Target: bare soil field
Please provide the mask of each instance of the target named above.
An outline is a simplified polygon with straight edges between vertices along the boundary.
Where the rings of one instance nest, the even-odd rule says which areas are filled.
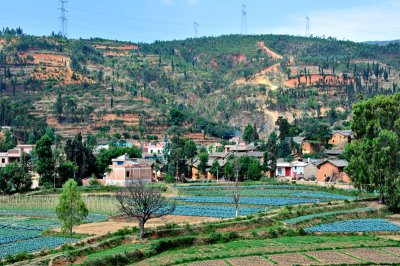
[[[114,232],[125,227],[137,227],[138,225],[137,221],[128,218],[120,217],[112,218],[105,222],[92,223],[84,224],[78,226],[74,228],[74,232],[79,233],[98,235],[102,235],[110,232]],[[183,224],[187,223],[191,224],[195,224],[208,221],[213,221],[220,220],[217,218],[202,217],[188,216],[179,216],[169,215],[162,218],[157,218],[149,220],[146,224],[146,228],[156,227],[170,223]]]

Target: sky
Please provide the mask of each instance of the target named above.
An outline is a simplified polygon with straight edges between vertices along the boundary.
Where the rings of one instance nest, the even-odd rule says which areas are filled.
[[[138,42],[152,42],[158,40],[165,40],[182,39],[196,36],[194,22],[198,23],[197,36],[216,36],[224,34],[279,34],[306,35],[306,17],[310,18],[309,33],[315,36],[328,36],[355,41],[388,40],[400,39],[400,0],[242,0],[68,0],[66,9],[68,38],[84,38],[97,37],[115,40]],[[53,32],[58,33],[60,29],[60,0],[0,0],[0,28],[7,27],[21,27],[25,33],[36,35],[48,35]],[[246,5],[246,16],[247,32],[242,25],[243,18],[242,13],[243,5]]]

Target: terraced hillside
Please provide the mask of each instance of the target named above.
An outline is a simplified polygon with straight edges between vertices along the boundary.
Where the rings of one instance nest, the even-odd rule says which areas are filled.
[[[23,107],[28,117],[23,119],[16,119],[12,110],[9,119],[3,119],[2,124],[31,129],[29,114],[42,118],[66,138],[79,132],[109,134],[126,132],[132,135],[157,135],[160,139],[166,129],[196,132],[205,131],[206,135],[217,137],[227,137],[233,134],[235,129],[243,129],[246,125],[255,123],[261,137],[265,137],[271,131],[278,116],[282,115],[290,121],[304,117],[319,117],[338,127],[347,126],[341,122],[348,118],[352,104],[359,99],[366,98],[379,94],[391,94],[398,91],[400,44],[376,45],[331,39],[309,38],[278,35],[255,35],[246,36],[236,35],[136,44],[98,39],[82,40],[69,40],[57,37],[13,36],[0,36],[0,87],[3,99]]]

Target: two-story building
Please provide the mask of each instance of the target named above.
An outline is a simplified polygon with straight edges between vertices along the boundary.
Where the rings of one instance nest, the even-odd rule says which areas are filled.
[[[152,182],[153,174],[153,161],[139,158],[131,158],[126,154],[116,158],[112,160],[112,165],[110,165],[110,172],[106,175],[104,184],[109,185],[122,186],[126,186],[131,183],[140,181],[149,183]]]
[[[19,161],[23,153],[30,154],[32,151],[35,145],[25,144],[18,144],[16,147],[5,152],[0,153],[0,167],[5,167],[7,164]]]

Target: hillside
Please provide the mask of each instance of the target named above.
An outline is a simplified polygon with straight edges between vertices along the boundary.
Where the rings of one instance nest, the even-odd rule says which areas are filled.
[[[400,61],[400,44],[374,45],[333,39],[309,38],[279,35],[234,35],[136,44],[99,39],[81,40],[69,40],[55,36],[43,37],[9,34],[0,36],[0,90],[2,94],[0,116],[0,124],[15,127],[21,141],[32,142],[45,128],[46,123],[66,138],[80,131],[85,134],[90,132],[102,135],[127,133],[136,138],[140,136],[155,135],[162,139],[165,130],[197,133],[203,131],[211,137],[228,137],[234,134],[236,129],[242,129],[249,123],[255,123],[261,137],[266,137],[274,127],[274,122],[280,114],[292,121],[307,117],[316,117],[329,121],[331,125],[339,128],[349,124],[341,122],[348,118],[352,104],[359,99],[367,98],[379,94],[391,94],[398,90]]]

